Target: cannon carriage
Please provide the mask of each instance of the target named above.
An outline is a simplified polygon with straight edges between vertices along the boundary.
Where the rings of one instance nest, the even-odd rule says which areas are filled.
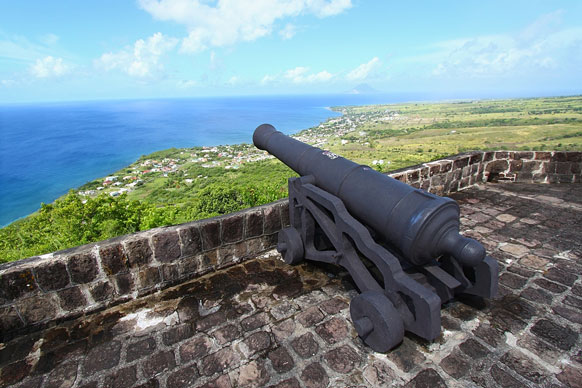
[[[416,189],[365,166],[357,164],[328,151],[313,147],[284,135],[269,124],[264,124],[255,129],[252,142],[260,149],[266,150],[298,173],[300,178],[289,178],[289,200],[290,226],[279,232],[277,249],[287,264],[296,265],[305,259],[340,265],[349,272],[360,292],[350,303],[350,314],[357,333],[368,346],[379,352],[388,351],[400,343],[406,330],[430,341],[440,334],[440,307],[460,293],[490,298],[496,294],[498,277],[497,261],[487,255],[482,245],[476,241],[459,234],[459,207],[455,201]]]

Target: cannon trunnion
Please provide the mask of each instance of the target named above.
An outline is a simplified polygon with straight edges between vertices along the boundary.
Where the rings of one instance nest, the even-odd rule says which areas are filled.
[[[274,155],[302,176],[289,179],[289,196],[290,226],[279,232],[277,249],[288,264],[297,264],[305,259],[340,265],[350,273],[361,293],[350,302],[351,318],[358,334],[366,344],[376,351],[385,352],[400,343],[406,330],[428,340],[434,340],[440,333],[440,306],[461,293],[490,298],[497,293],[498,263],[486,254],[481,244],[459,234],[459,208],[455,201],[416,189],[365,166],[360,165],[334,154],[308,145],[284,135],[269,124],[263,124],[255,130],[253,141],[256,146]]]

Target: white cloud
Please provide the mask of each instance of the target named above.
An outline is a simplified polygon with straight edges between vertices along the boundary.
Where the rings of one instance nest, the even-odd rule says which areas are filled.
[[[173,21],[186,26],[189,32],[188,36],[182,39],[181,51],[193,53],[202,51],[211,47],[218,47],[232,45],[240,41],[253,41],[259,38],[270,34],[276,21],[288,17],[293,17],[302,14],[313,14],[321,18],[338,14],[351,7],[351,0],[257,0],[251,1],[229,0],[218,0],[215,4],[202,0],[138,0],[140,6],[158,20]]]
[[[280,36],[284,39],[287,40],[292,38],[296,33],[296,28],[293,24],[289,23],[288,22],[283,29],[279,31]]]
[[[168,52],[174,49],[178,42],[177,38],[166,37],[162,33],[158,32],[145,40],[141,39],[137,40],[134,45],[116,53],[104,53],[96,62],[97,66],[108,71],[116,69],[122,71],[131,76],[139,78],[153,77],[164,68],[161,62],[161,57]]]
[[[37,59],[35,63],[29,68],[30,73],[35,77],[38,78],[61,77],[67,74],[72,70],[72,66],[64,63],[62,58],[55,58],[51,56],[47,56],[41,59]]]
[[[360,65],[356,68],[349,72],[345,77],[350,81],[356,81],[363,80],[374,74],[374,71],[378,69],[381,64],[381,62],[378,57],[375,57],[368,62]]]
[[[177,87],[181,89],[190,89],[196,86],[197,86],[197,82],[193,80],[181,80],[177,82]]]
[[[291,81],[297,84],[305,83],[324,82],[328,81],[334,76],[326,70],[316,73],[309,73],[309,68],[300,66],[286,71],[281,75],[286,79]]]

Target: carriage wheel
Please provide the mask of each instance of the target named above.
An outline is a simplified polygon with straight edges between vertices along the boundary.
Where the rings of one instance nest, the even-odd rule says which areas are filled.
[[[296,228],[288,227],[281,230],[278,235],[278,240],[277,249],[287,264],[296,265],[302,261],[304,257],[304,249],[301,237]]]
[[[350,304],[350,311],[351,317],[357,332],[364,342],[374,350],[378,352],[385,352],[391,349],[397,345],[402,341],[404,334],[404,327],[402,319],[390,300],[383,293],[372,291],[368,291],[359,295],[352,300]]]

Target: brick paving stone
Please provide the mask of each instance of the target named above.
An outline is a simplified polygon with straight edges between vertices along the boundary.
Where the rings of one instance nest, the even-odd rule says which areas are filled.
[[[504,213],[506,214],[501,214],[497,216],[496,215],[496,219],[502,222],[507,223],[513,222],[516,218],[515,216],[508,214]]]
[[[244,319],[241,321],[241,325],[244,331],[251,331],[265,325],[269,320],[268,316],[266,313],[262,312],[260,313],[259,313]]]
[[[168,346],[181,341],[185,339],[190,338],[193,334],[193,330],[191,324],[183,324],[176,326],[172,327],[162,334],[163,343]]]
[[[219,326],[227,320],[224,310],[219,310],[219,311],[208,315],[201,319],[196,322],[196,331],[206,331],[215,327]]]
[[[372,363],[368,362],[368,366],[364,369],[363,376],[366,382],[368,383],[367,386],[376,387],[384,387],[397,386],[399,382],[399,378],[396,374],[385,362],[378,360],[374,360]]]
[[[474,339],[471,338],[459,345],[460,350],[472,358],[475,359],[483,358],[489,354],[489,352],[487,348]]]
[[[278,373],[282,373],[287,372],[293,368],[295,364],[291,356],[285,347],[281,346],[269,352],[268,357],[271,361],[274,370],[278,372]]]
[[[171,387],[189,387],[195,384],[199,377],[197,369],[193,366],[189,366],[184,368],[179,369],[171,373],[168,377],[166,386],[170,388]]]
[[[552,308],[553,312],[570,321],[574,323],[582,324],[582,314],[578,311],[573,310],[562,306],[555,306]]]
[[[575,345],[577,340],[578,340],[579,334],[569,328],[561,326],[553,322],[546,319],[541,319],[534,324],[531,328],[531,332],[541,338],[562,350],[570,350]]]
[[[514,275],[516,274],[506,272],[501,275],[499,279],[499,283],[504,285],[513,289],[519,289],[523,287],[527,282],[527,279],[523,278],[520,276]]]
[[[323,302],[329,298],[324,292],[317,290],[301,296],[297,298],[293,301],[298,304],[301,309],[307,309],[310,307],[318,305]]]
[[[530,249],[522,245],[518,244],[509,243],[505,243],[498,248],[502,251],[506,252],[517,258],[520,258],[530,253]]]
[[[549,269],[545,272],[543,276],[551,280],[568,286],[572,286],[575,282],[577,280],[577,276],[573,273],[569,273],[565,271],[559,269],[555,267]]]
[[[329,344],[334,344],[339,342],[343,340],[348,336],[349,330],[345,320],[335,317],[317,326],[315,330],[318,335],[325,341]]]
[[[209,354],[212,348],[212,341],[208,336],[204,335],[199,337],[193,338],[189,340],[180,346],[179,351],[180,357],[182,362],[186,362],[199,359],[204,357]]]
[[[220,350],[203,358],[200,367],[200,373],[205,376],[211,376],[217,373],[233,367],[237,365],[240,361],[240,356],[234,350],[229,347]]]
[[[155,339],[150,337],[145,339],[128,345],[126,353],[126,361],[130,362],[143,357],[151,355],[156,348],[156,344]]]
[[[338,297],[334,297],[334,298],[328,300],[320,304],[319,306],[326,314],[330,315],[334,315],[349,307],[348,303],[342,299]]]
[[[513,350],[506,353],[501,357],[500,361],[506,365],[520,375],[528,380],[538,384],[543,380],[545,376],[540,372],[544,369],[542,367],[530,359],[526,357],[520,352],[519,352]]]
[[[104,378],[103,388],[128,388],[133,386],[137,381],[137,369],[135,365],[121,369],[114,373]]]
[[[521,292],[520,296],[526,299],[540,304],[549,305],[551,304],[553,300],[552,296],[548,293],[538,288],[528,287]]]
[[[163,351],[158,353],[151,356],[142,362],[142,368],[144,376],[149,377],[153,377],[158,374],[164,371],[169,370],[175,367],[176,365],[175,355],[174,355],[173,351]]]
[[[324,316],[322,312],[317,308],[319,307],[313,306],[304,311],[296,316],[297,321],[299,321],[304,327],[308,328],[318,323],[323,320]]]
[[[41,388],[42,385],[44,381],[44,376],[37,376],[32,378],[28,378],[17,387],[19,388]],[[97,383],[95,383],[93,387],[86,386],[78,387],[81,388],[97,388]]]
[[[574,285],[571,290],[573,294],[577,295],[578,296],[582,297],[582,285]]]
[[[270,347],[271,343],[270,337],[268,333],[263,331],[260,331],[252,334],[240,343],[239,342],[238,348],[247,358],[258,352],[268,349]]]
[[[118,364],[120,357],[121,343],[118,341],[112,341],[101,344],[95,347],[90,350],[85,360],[83,369],[86,377],[99,371],[112,368]]]
[[[324,388],[328,386],[329,382],[329,377],[323,367],[319,363],[315,362],[316,363],[312,363],[305,367],[301,374],[301,379],[307,388]]]
[[[222,328],[218,329],[211,333],[213,337],[217,340],[220,345],[223,345],[239,337],[241,333],[239,327],[234,324],[230,324]]]
[[[457,320],[454,319],[447,316],[441,316],[441,324],[444,330],[452,330],[457,331],[461,330],[461,327]]]
[[[517,346],[530,351],[541,359],[546,361],[551,364],[555,363],[555,360],[562,358],[563,353],[564,352],[551,345],[534,335],[527,333],[523,333],[525,334],[519,336],[519,338],[517,342]]]
[[[416,344],[405,337],[402,343],[396,348],[391,351],[387,354],[387,358],[393,362],[400,369],[405,372],[409,372],[418,365],[422,364],[426,360],[423,354],[417,350]]]
[[[146,382],[137,386],[134,386],[134,388],[159,388],[160,385],[158,379],[156,378],[152,378]]]
[[[305,359],[309,358],[317,354],[319,347],[318,343],[315,340],[312,333],[308,332],[295,339],[290,343],[295,352],[301,357]]]
[[[274,385],[269,386],[268,388],[299,388],[301,387],[299,383],[296,378],[291,378],[280,382]]]
[[[74,385],[77,378],[78,363],[75,361],[59,364],[49,375],[47,380],[45,383],[45,388],[70,388]]]
[[[496,365],[493,365],[490,370],[490,373],[493,378],[501,387],[508,388],[527,388],[526,386]]]
[[[467,360],[465,356],[458,352],[454,351],[452,353],[443,359],[439,365],[446,373],[455,378],[458,379],[464,376],[468,372],[470,368],[470,364]]]
[[[330,368],[339,373],[348,373],[358,366],[361,361],[361,356],[351,347],[347,345],[344,345],[337,348],[331,350],[326,353],[324,357],[326,361]]]
[[[239,375],[237,381],[239,387],[261,387],[268,383],[270,379],[270,377],[263,363],[261,362],[254,361],[241,367],[239,371]]]
[[[578,310],[582,310],[582,299],[577,298],[570,295],[568,295],[563,299],[563,303],[570,306],[577,308]]]
[[[537,285],[553,293],[561,293],[567,290],[567,287],[547,280],[545,279],[539,278],[541,279],[535,279],[534,282]]]
[[[432,368],[428,368],[420,372],[409,382],[403,387],[408,388],[442,388],[446,388],[447,386],[445,382],[439,374]]]
[[[506,269],[508,270],[508,271],[516,274],[520,276],[528,279],[532,277],[537,273],[528,269],[527,269],[520,265],[512,265]]]

